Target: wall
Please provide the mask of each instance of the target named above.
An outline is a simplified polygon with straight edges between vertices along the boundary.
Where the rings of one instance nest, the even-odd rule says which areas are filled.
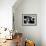
[[[13,4],[17,1],[15,0],[0,0],[0,27],[6,27],[10,29],[12,28],[12,8]]]
[[[41,3],[41,37],[42,39],[41,38],[42,42],[42,46],[46,46],[46,0],[42,0]]]
[[[27,39],[25,38],[30,39],[34,41],[35,41],[36,46],[41,46],[41,32],[40,34],[41,30],[40,20],[41,22],[40,17],[41,19],[41,1],[39,0],[23,0],[23,2],[21,2],[16,8],[16,5],[13,6],[13,10],[14,18],[15,22],[14,20],[15,28],[15,30],[18,30],[18,32],[22,32],[23,34],[24,39]],[[22,14],[37,14],[37,26],[22,26]]]

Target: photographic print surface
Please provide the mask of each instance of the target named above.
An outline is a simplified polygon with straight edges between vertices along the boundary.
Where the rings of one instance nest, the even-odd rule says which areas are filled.
[[[27,26],[33,26],[37,25],[37,14],[22,14],[22,25]]]

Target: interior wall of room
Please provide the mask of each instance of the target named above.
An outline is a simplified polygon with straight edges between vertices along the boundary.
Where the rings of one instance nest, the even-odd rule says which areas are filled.
[[[0,0],[0,27],[6,27],[11,30],[12,28],[12,8],[13,4],[17,1],[15,0]]]
[[[17,32],[22,32],[23,34],[23,36],[26,40],[26,38],[29,39],[34,40],[36,45],[37,46],[41,46],[41,35],[40,31],[41,33],[41,28],[39,27],[41,27],[40,23],[41,19],[40,21],[41,17],[41,1],[39,0],[23,0],[23,2],[21,2],[19,6],[16,7],[14,4],[13,10],[14,18],[15,30],[19,31]],[[35,26],[22,26],[22,14],[37,14],[37,25]]]
[[[41,3],[41,34],[42,46],[46,46],[46,0],[42,0]]]

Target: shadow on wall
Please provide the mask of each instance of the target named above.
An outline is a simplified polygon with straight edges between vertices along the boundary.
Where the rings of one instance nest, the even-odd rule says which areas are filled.
[[[15,27],[16,29],[21,28],[17,31],[20,32],[24,33],[23,34],[24,39],[27,39],[25,38],[30,39],[31,39],[35,41],[36,46],[41,46],[41,41],[40,34],[36,35],[38,34],[36,33],[40,33],[40,9],[41,3],[40,5],[40,0],[25,0],[18,5],[18,3],[16,3],[16,6],[14,3],[13,9],[14,17],[14,21]],[[37,14],[37,25],[35,26],[22,26],[22,13],[25,14]],[[36,34],[34,34],[35,32]],[[27,35],[28,33],[28,37]],[[19,27],[16,27],[17,26]],[[21,30],[20,31],[20,29],[21,29]],[[30,32],[31,32],[31,33],[30,34]]]

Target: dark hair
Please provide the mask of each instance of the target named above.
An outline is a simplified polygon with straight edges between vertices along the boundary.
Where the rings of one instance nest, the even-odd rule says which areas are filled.
[[[35,44],[33,45],[35,46]]]

